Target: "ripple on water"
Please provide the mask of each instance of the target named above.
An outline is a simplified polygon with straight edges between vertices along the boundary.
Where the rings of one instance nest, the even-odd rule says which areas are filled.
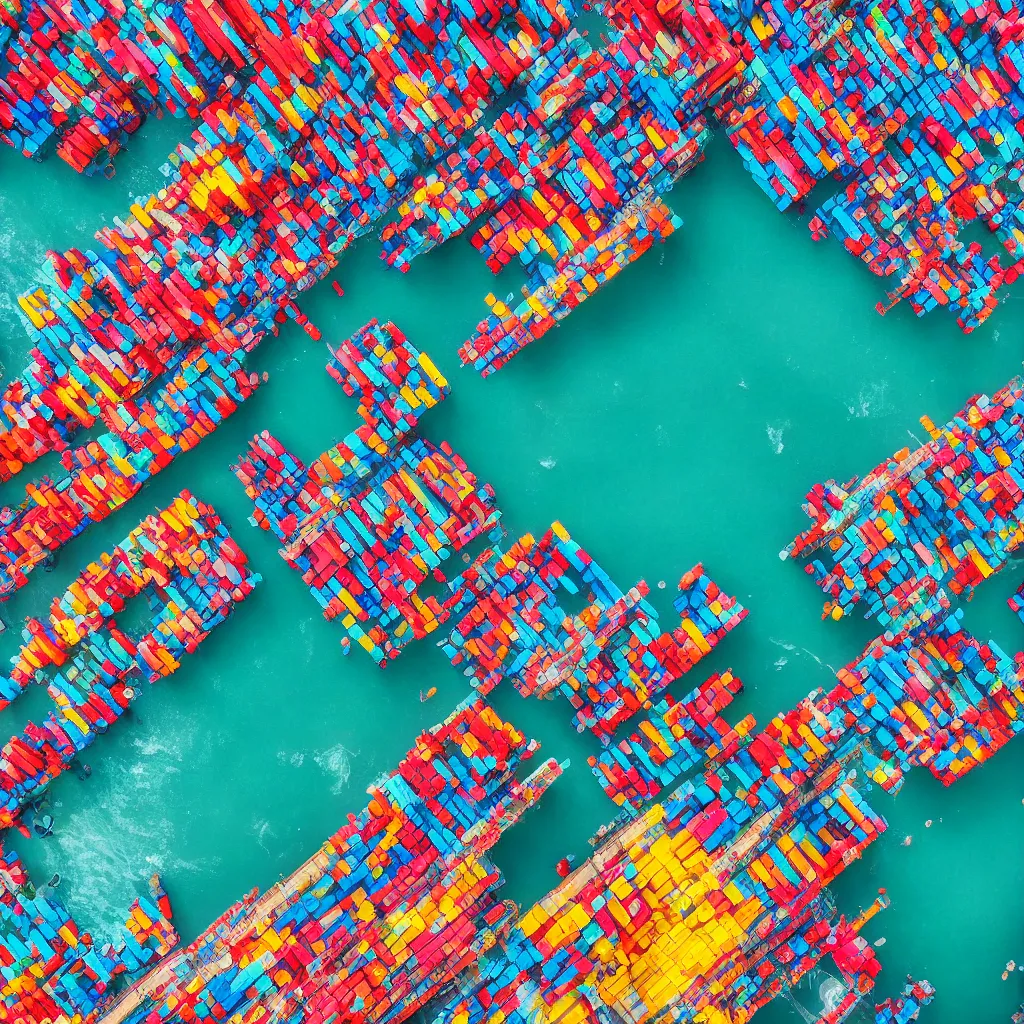
[[[28,338],[21,321],[17,297],[37,282],[39,268],[44,264],[46,249],[38,240],[24,239],[24,233],[19,231],[12,213],[7,208],[0,195],[0,333],[0,345],[9,358],[15,353],[27,350]]]
[[[273,840],[277,838],[277,833],[273,830],[270,820],[259,818],[254,818],[252,826],[252,830],[256,837],[257,843],[269,856],[272,852],[266,842],[267,837]]]
[[[888,382],[884,380],[869,383],[860,389],[855,400],[846,404],[851,418],[859,419],[883,416],[892,411],[886,399]]]
[[[355,752],[348,750],[342,742],[319,752],[314,755],[314,761],[331,781],[331,794],[340,795],[348,785],[351,773],[351,757],[358,756]]]
[[[196,721],[184,719],[160,736],[147,736],[133,740],[134,757],[114,757],[103,761],[83,790],[83,806],[70,810],[59,802],[55,810],[57,832],[37,847],[45,873],[62,875],[61,896],[75,915],[97,936],[109,937],[119,928],[133,899],[146,892],[147,881],[155,871],[179,881],[195,874],[215,870],[218,857],[190,859],[181,855],[183,845],[180,824],[162,812],[183,763],[191,765],[203,757],[195,748]]]

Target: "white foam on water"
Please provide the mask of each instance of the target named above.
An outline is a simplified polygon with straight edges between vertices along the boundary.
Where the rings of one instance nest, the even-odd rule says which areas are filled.
[[[886,399],[886,394],[888,387],[888,382],[883,380],[869,383],[860,389],[856,398],[847,404],[850,417],[858,419],[884,415],[890,410]]]
[[[132,744],[142,757],[138,760],[112,759],[83,786],[84,806],[67,814],[59,803],[55,806],[56,830],[52,837],[41,841],[39,848],[46,873],[59,872],[63,877],[62,896],[96,936],[111,937],[123,922],[132,901],[146,890],[146,882],[155,871],[181,880],[190,875],[215,870],[218,857],[190,860],[181,856],[182,841],[177,823],[160,812],[167,789],[175,786],[181,763],[195,764],[198,756],[191,736],[197,721],[182,719],[164,737],[137,739]]]
[[[779,423],[766,425],[766,430],[769,441],[776,455],[781,455],[785,446],[783,439],[784,431],[791,426],[789,419]]]
[[[181,753],[171,742],[168,738],[157,735],[152,735],[144,738],[137,738],[133,739],[133,745],[142,756],[149,757],[164,754],[176,760],[181,761]]]
[[[347,749],[343,743],[339,743],[315,754],[313,760],[322,771],[332,780],[331,793],[335,795],[340,795],[348,785],[351,773],[351,757],[359,755]]]
[[[835,1010],[841,1003],[847,993],[846,986],[837,979],[829,977],[819,986],[819,997],[823,1004],[823,1009],[826,1014]]]
[[[0,195],[0,325],[7,336],[3,340],[5,344],[12,344],[16,348],[23,346],[27,352],[28,341],[17,304],[17,296],[37,284],[38,272],[45,260],[45,247],[38,242],[26,241],[18,230],[14,220],[5,215],[4,206]]]
[[[544,468],[549,470],[554,468],[557,464],[557,460],[553,457],[549,456],[539,460],[539,464]]]
[[[824,661],[817,655],[809,649],[803,647],[799,648],[795,645],[778,639],[773,637],[769,637],[769,641],[789,653],[793,653],[806,656],[812,659],[819,666],[827,668],[835,674],[836,670],[830,663]],[[785,663],[789,660],[782,657],[781,661]],[[779,661],[774,664],[779,667]]]
[[[75,904],[86,909],[91,926],[106,938],[113,935],[123,921],[134,898],[145,889],[146,883],[154,871],[178,873],[202,871],[202,865],[183,860],[173,851],[174,824],[167,818],[140,822],[136,819],[136,805],[120,800],[103,808],[94,807],[75,813],[60,821],[54,837],[45,841],[45,861],[47,873],[61,871],[67,886],[75,895]]]
[[[0,291],[0,322],[5,336],[4,341],[8,344],[12,336],[16,339],[16,332],[21,329],[18,323],[18,315],[14,300],[5,291]],[[6,378],[6,369],[4,365],[3,373]]]
[[[274,831],[269,820],[257,818],[253,820],[252,830],[257,838],[258,845],[270,856],[271,851],[264,841],[266,837],[276,839],[277,835]]]
[[[303,645],[303,649],[305,656],[305,662],[308,663],[312,661],[316,652],[316,635],[310,632],[310,619],[304,619],[299,624],[299,631],[304,640]]]
[[[278,751],[276,757],[278,764],[282,766],[289,765],[296,768],[302,767],[306,757],[306,753],[302,751],[296,751],[292,752],[284,751]]]
[[[817,655],[808,649],[802,647],[800,651],[812,659],[820,666],[827,668],[835,674],[837,670],[831,663],[824,661]]]
[[[780,671],[788,663],[789,659],[784,656],[781,656],[773,663],[776,671]]]

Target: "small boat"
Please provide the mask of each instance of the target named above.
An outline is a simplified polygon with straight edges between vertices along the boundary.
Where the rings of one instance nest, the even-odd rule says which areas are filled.
[[[34,834],[40,838],[45,838],[51,836],[54,830],[54,818],[48,814],[43,814],[34,818],[32,824],[32,830]]]

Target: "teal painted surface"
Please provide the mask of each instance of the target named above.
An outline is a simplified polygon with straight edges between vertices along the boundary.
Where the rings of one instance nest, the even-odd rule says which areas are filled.
[[[326,282],[300,302],[328,340],[340,340],[370,318],[393,319],[451,380],[453,396],[421,422],[424,435],[453,443],[479,477],[495,485],[510,533],[541,532],[556,518],[625,586],[644,576],[666,617],[677,576],[698,561],[752,612],[698,671],[735,670],[748,688],[732,709],[764,720],[830,679],[874,633],[864,621],[821,622],[819,593],[798,568],[776,554],[805,523],[799,506],[808,487],[827,476],[845,479],[924,436],[917,418],[946,419],[974,392],[995,390],[1020,369],[1024,293],[1019,286],[979,332],[965,338],[942,311],[920,321],[901,308],[881,319],[873,310],[883,285],[835,244],[813,243],[799,219],[780,216],[752,184],[727,146],[718,141],[702,166],[669,197],[686,226],[490,380],[458,367],[456,350],[485,312],[483,295],[517,287],[515,272],[495,281],[464,239],[416,263],[407,277],[386,270],[370,238],[345,257],[337,276],[348,294],[339,300]],[[190,939],[244,891],[287,875],[362,803],[364,787],[467,693],[464,681],[428,639],[382,673],[359,650],[343,658],[340,627],[323,622],[313,599],[277,554],[273,537],[248,525],[249,504],[228,469],[253,432],[267,427],[307,461],[354,427],[354,408],[323,370],[328,351],[292,326],[257,352],[253,368],[270,372],[270,382],[215,435],[158,477],[136,500],[65,548],[53,573],[40,572],[0,614],[13,627],[183,486],[215,505],[264,578],[264,584],[174,677],[146,690],[135,714],[88,751],[92,779],[61,778],[52,788],[57,833],[47,841],[15,842],[40,881],[59,870],[64,899],[95,935],[110,927],[154,869],[162,871],[184,938]],[[841,907],[853,912],[885,885],[894,905],[870,925],[869,938],[884,936],[882,994],[896,992],[906,972],[935,982],[940,992],[926,1019],[941,1024],[1005,1022],[1024,994],[1019,978],[999,980],[1007,959],[1023,961],[1021,888],[1024,881],[1024,741],[949,790],[917,773],[895,800],[875,789],[870,800],[889,819],[890,831],[836,886]],[[34,283],[46,248],[86,246],[93,231],[160,183],[158,167],[186,126],[164,121],[147,126],[110,181],[84,181],[55,161],[39,166],[0,151],[0,357],[8,374],[21,367],[28,343],[14,311],[16,294]],[[571,771],[496,851],[513,897],[530,902],[557,882],[553,864],[566,852],[585,853],[586,838],[615,811],[585,766],[597,744],[574,734],[563,702],[526,702],[509,689],[495,693],[498,710],[542,741],[545,754],[573,759]],[[1024,647],[1024,628],[1004,605],[1022,570],[1012,568],[982,589],[967,613],[968,626],[1012,652]],[[0,717],[7,733],[46,709],[45,694],[36,691]],[[758,1018],[770,1022],[799,1019],[780,1002]],[[14,651],[18,628],[0,639],[0,656]],[[5,488],[4,501],[17,500],[23,480]],[[422,705],[416,695],[432,685],[439,695]]]

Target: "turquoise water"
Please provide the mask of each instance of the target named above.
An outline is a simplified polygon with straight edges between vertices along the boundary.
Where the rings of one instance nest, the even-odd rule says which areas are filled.
[[[337,275],[347,294],[339,300],[326,281],[300,303],[329,341],[342,339],[370,318],[393,319],[451,380],[454,394],[421,422],[426,437],[450,441],[480,478],[495,485],[509,533],[540,532],[558,518],[624,587],[644,576],[668,622],[677,577],[697,561],[751,610],[748,618],[697,671],[705,674],[731,667],[748,686],[730,712],[765,720],[831,678],[875,632],[864,621],[821,622],[821,595],[796,565],[779,561],[778,552],[805,523],[799,504],[814,481],[864,472],[899,447],[925,437],[917,417],[948,418],[972,392],[995,390],[1020,370],[1024,291],[1018,286],[979,332],[965,337],[945,312],[918,321],[903,308],[879,318],[880,282],[833,243],[813,243],[798,218],[780,215],[754,186],[727,145],[716,141],[706,161],[669,199],[686,226],[573,314],[562,326],[486,381],[458,367],[457,350],[486,310],[482,296],[518,287],[514,271],[496,282],[464,239],[416,263],[406,277],[385,268],[370,238],[346,255]],[[248,525],[249,503],[228,469],[253,432],[267,427],[307,462],[355,426],[354,406],[324,372],[328,349],[292,326],[258,350],[253,368],[270,372],[270,382],[213,437],[154,480],[142,496],[66,548],[54,573],[39,572],[0,614],[13,627],[183,486],[217,508],[265,582],[174,676],[146,690],[136,713],[87,752],[93,778],[63,777],[52,788],[57,829],[51,839],[14,842],[40,881],[59,870],[64,899],[95,935],[110,929],[155,868],[162,871],[184,939],[190,939],[244,891],[287,875],[364,802],[364,787],[467,693],[463,678],[427,640],[381,672],[358,650],[343,658],[340,626],[323,623],[313,598],[277,554],[273,537]],[[869,926],[868,938],[885,937],[880,994],[895,992],[908,971],[939,986],[929,1022],[1003,1024],[1024,996],[1019,978],[999,980],[1007,959],[1023,960],[1020,889],[1024,880],[1024,740],[949,790],[916,773],[896,800],[875,789],[869,799],[889,819],[890,831],[836,886],[840,907],[853,913],[885,885],[894,905]],[[160,184],[158,167],[187,126],[163,121],[146,126],[110,182],[81,180],[57,161],[37,166],[0,151],[0,357],[8,374],[22,367],[28,343],[15,312],[15,295],[35,282],[46,247],[86,246],[94,230]],[[502,688],[493,697],[499,712],[542,741],[544,754],[574,761],[569,772],[495,851],[512,897],[530,902],[556,883],[554,863],[568,851],[585,854],[587,837],[615,811],[585,765],[597,742],[575,735],[566,703],[529,702]],[[967,610],[967,625],[1012,652],[1024,647],[1024,628],[1004,604],[1023,570],[1014,567],[987,584]],[[37,691],[3,714],[10,732],[46,709],[45,695]],[[798,1018],[780,1001],[758,1018],[769,1023]],[[0,655],[14,651],[18,629],[0,638]],[[416,696],[431,685],[440,692],[425,705]],[[7,486],[4,500],[15,501],[23,482]]]

